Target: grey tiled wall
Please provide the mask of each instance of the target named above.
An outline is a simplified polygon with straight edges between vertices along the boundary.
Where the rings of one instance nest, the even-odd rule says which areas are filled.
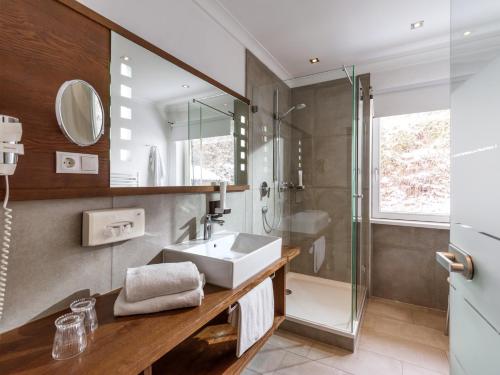
[[[291,232],[291,242],[302,247],[302,252],[291,264],[292,271],[345,282],[351,282],[351,161],[352,127],[352,86],[346,78],[292,89],[292,104],[306,103],[307,108],[292,113],[294,156],[298,155],[298,141],[301,140],[303,177],[303,183],[306,187],[304,191],[294,191],[291,205],[293,213],[309,210],[321,210],[329,215],[331,222],[323,231],[314,235],[305,235],[298,232]],[[326,251],[325,262],[316,275],[313,270],[313,255],[308,252],[312,242],[324,234],[326,241]],[[294,157],[291,164],[294,178],[297,174],[299,158]]]
[[[279,88],[279,112],[284,112],[290,107],[291,99],[291,89],[251,53],[247,50],[246,63],[246,89],[247,97],[251,99],[251,104],[258,107],[258,111],[250,114],[250,137],[252,153],[251,158],[251,166],[249,170],[249,180],[252,186],[253,232],[264,234],[262,207],[268,207],[267,219],[272,222],[274,217],[277,225],[279,215],[286,217],[290,215],[290,199],[291,193],[287,191],[281,194],[281,204],[275,206],[274,201],[276,192],[273,186],[273,107],[274,89]],[[283,150],[282,169],[284,181],[290,181],[291,140],[292,134],[290,123],[284,120],[282,124]],[[276,230],[271,231],[271,235],[281,236],[285,244],[289,242],[289,228],[283,220]],[[270,197],[261,197],[259,187],[264,180],[271,188]]]
[[[448,275],[446,271],[435,262],[435,251],[446,251],[449,240],[449,230],[419,228],[374,224],[373,228],[372,261],[371,265],[372,269],[371,282],[373,296],[396,300],[408,303],[445,310],[447,306],[448,286],[446,279]]]
[[[9,205],[14,211],[14,219],[6,301],[4,316],[0,323],[0,332],[19,326],[30,320],[50,314],[68,306],[70,302],[78,297],[107,292],[121,286],[126,268],[159,261],[161,249],[166,245],[194,238],[202,232],[201,219],[206,209],[207,200],[218,198],[209,194],[168,194],[159,195],[59,200],[13,202]],[[85,248],[81,246],[81,224],[82,212],[86,210],[116,208],[121,207],[144,207],[146,212],[146,234],[142,237],[111,245]],[[249,192],[228,193],[228,204],[233,210],[230,215],[226,215],[224,227],[215,226],[215,230],[251,231],[251,217],[247,217],[247,205]]]

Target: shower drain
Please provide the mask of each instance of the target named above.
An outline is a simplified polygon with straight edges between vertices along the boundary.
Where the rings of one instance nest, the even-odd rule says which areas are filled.
[[[286,295],[291,295],[292,294],[292,290],[287,288],[285,291]]]

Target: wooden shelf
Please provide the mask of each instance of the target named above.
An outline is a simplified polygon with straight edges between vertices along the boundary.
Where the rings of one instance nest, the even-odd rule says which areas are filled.
[[[236,341],[223,342],[211,345],[204,341],[201,341],[194,338],[190,338],[182,343],[154,364],[152,370],[153,375],[161,375],[165,374],[172,375],[226,375],[239,374],[246,366],[255,355],[284,320],[285,316],[276,316],[274,322],[273,327],[255,344],[239,358],[236,355]]]
[[[210,193],[219,191],[219,186],[174,186],[152,187],[116,187],[112,188],[106,187],[100,188],[96,187],[90,188],[61,188],[39,189],[22,189],[18,188],[11,189],[11,200],[17,201],[30,200],[57,199],[82,198],[87,197],[110,197],[121,196],[142,195],[165,194],[191,194]],[[249,185],[230,185],[226,188],[229,193],[234,192],[241,192],[249,189]],[[0,190],[0,196],[3,196],[4,192],[3,187]]]
[[[300,251],[295,248],[283,248],[281,258],[239,287],[231,290],[207,284],[205,288],[205,297],[200,307],[181,309],[152,314],[123,317],[113,317],[113,307],[118,291],[97,297],[96,309],[100,326],[89,340],[88,346],[84,353],[75,358],[62,361],[54,361],[51,356],[52,343],[55,331],[54,321],[62,312],[29,323],[0,335],[0,367],[2,375],[27,373],[34,374],[137,374],[146,369],[206,325],[266,278],[275,273],[274,283],[275,291],[275,309],[278,316],[284,316],[284,295],[285,275],[284,266]],[[280,323],[279,319],[274,324]]]

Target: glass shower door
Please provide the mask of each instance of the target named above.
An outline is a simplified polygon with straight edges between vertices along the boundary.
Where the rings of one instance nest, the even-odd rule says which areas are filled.
[[[353,333],[353,322],[357,316],[357,274],[356,269],[358,221],[358,205],[356,196],[358,192],[358,141],[356,125],[355,78],[353,66],[287,81],[290,87],[292,111],[288,121],[292,130],[290,176],[295,188],[291,194],[290,213],[289,217],[291,244],[301,247],[301,254],[290,263],[290,271],[287,275],[287,286],[291,293],[287,297],[287,320],[297,324],[303,324],[325,331],[344,335]]]

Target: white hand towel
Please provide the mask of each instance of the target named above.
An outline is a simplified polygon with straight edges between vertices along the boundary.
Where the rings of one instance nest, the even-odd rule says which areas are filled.
[[[164,173],[163,164],[161,156],[160,151],[157,146],[151,146],[150,150],[149,159],[149,167],[151,174],[150,174],[153,186],[163,186]]]
[[[315,273],[318,273],[325,259],[326,245],[326,240],[324,236],[321,236],[319,239],[315,240],[312,246],[309,250],[309,253],[313,254],[313,268]]]
[[[274,300],[272,279],[268,278],[261,283],[249,292],[238,301],[238,308],[233,310],[229,316],[229,322],[238,329],[237,353],[237,357],[239,357],[262,337],[273,326],[274,318]]]
[[[201,284],[200,278],[200,274],[195,264],[191,262],[181,262],[177,263],[165,263],[149,265],[127,269],[125,280],[125,295],[127,302],[136,302],[156,297],[184,292],[198,288]]]
[[[200,286],[199,288],[185,292],[163,296],[153,298],[146,300],[131,303],[126,301],[124,290],[122,289],[115,302],[114,307],[114,316],[122,316],[140,314],[145,314],[188,307],[200,306],[204,296],[203,288]]]

